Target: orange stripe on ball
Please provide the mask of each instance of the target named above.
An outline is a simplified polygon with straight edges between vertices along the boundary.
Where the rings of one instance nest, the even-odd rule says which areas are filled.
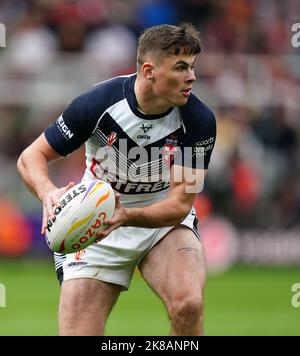
[[[108,193],[99,199],[96,205],[97,208],[98,206],[99,205],[109,197],[110,193],[109,191]]]

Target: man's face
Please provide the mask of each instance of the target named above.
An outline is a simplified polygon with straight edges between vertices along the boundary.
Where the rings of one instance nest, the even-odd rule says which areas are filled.
[[[154,79],[153,82],[153,90],[157,96],[169,106],[181,106],[186,104],[192,88],[192,84],[196,79],[194,72],[194,65],[196,57],[195,55],[169,55],[171,56],[166,56],[160,59],[158,63],[154,65],[153,70]]]

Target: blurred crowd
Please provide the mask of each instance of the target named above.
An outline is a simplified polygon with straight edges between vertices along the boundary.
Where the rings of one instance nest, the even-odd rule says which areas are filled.
[[[206,51],[211,51],[231,53],[264,53],[274,54],[290,51],[290,32],[292,24],[299,21],[300,3],[296,0],[140,0],[0,0],[0,19],[7,27],[11,47],[18,47],[23,45],[28,52],[36,50],[37,44],[40,52],[64,51],[62,52],[103,51],[103,46],[108,46],[111,51],[118,51],[116,44],[125,47],[129,45],[128,52],[132,51],[135,44],[135,38],[144,28],[163,23],[175,24],[186,21],[194,23],[204,34]]]
[[[197,82],[194,91],[215,110],[218,123],[218,136],[204,192],[199,197],[197,204],[201,220],[213,214],[225,216],[239,228],[263,227],[294,227],[300,222],[300,167],[299,163],[300,113],[300,50],[291,46],[291,25],[300,21],[300,2],[296,0],[59,0],[0,0],[0,23],[5,24],[7,33],[7,47],[0,50],[0,198],[15,201],[26,211],[39,211],[40,207],[28,194],[21,185],[15,169],[16,160],[22,149],[41,133],[48,123],[56,119],[71,99],[89,86],[112,76],[135,72],[136,39],[144,28],[163,23],[175,24],[186,21],[191,22],[201,31],[203,39],[203,51],[196,65]],[[54,174],[57,184],[64,184],[71,178],[79,180],[83,170],[83,153],[81,149],[66,161],[56,164]]]

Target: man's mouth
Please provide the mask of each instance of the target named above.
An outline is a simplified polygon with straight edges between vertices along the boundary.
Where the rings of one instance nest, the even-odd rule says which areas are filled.
[[[192,88],[191,87],[183,90],[182,91],[183,95],[187,97],[190,95]]]

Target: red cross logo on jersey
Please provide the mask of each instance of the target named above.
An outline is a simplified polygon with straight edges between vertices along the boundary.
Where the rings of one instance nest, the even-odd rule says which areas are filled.
[[[178,145],[177,135],[173,134],[168,138],[166,140],[166,144],[165,144],[163,149],[164,157],[165,162],[170,166],[177,151],[178,147],[177,145]]]
[[[170,166],[176,153],[178,147],[170,145],[165,145],[164,148],[164,159],[167,164],[168,165]]]

